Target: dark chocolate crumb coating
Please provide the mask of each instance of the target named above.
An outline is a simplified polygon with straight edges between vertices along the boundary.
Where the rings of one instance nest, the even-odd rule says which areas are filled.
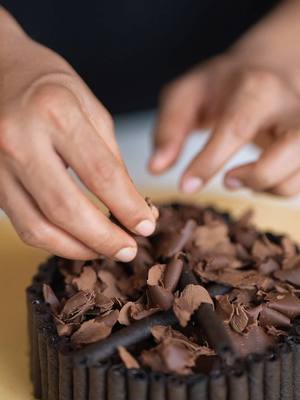
[[[198,387],[200,398],[239,398],[243,392],[246,398],[297,398],[299,339],[298,318],[300,314],[300,255],[297,245],[287,237],[259,231],[252,225],[249,212],[237,220],[214,209],[190,205],[173,204],[161,206],[156,232],[149,238],[136,237],[139,248],[136,259],[127,265],[102,258],[88,262],[64,260],[56,257],[51,259],[42,266],[27,292],[31,354],[31,372],[35,397],[46,399],[101,399],[134,398],[138,394],[141,399],[162,398],[195,398]],[[228,339],[235,356],[233,361],[220,357],[220,342]],[[210,321],[204,322],[210,314],[215,315],[218,334],[209,329]],[[194,276],[194,281],[181,285],[186,269]],[[199,320],[198,314],[205,309],[211,310]]]

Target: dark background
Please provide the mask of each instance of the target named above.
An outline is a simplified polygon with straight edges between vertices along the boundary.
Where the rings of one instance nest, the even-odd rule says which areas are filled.
[[[162,85],[198,62],[224,50],[250,26],[269,10],[277,2],[273,0],[135,0],[87,1],[33,0],[5,0],[1,2],[17,19],[28,33],[34,38],[55,50],[65,57],[83,78],[102,102],[114,113],[143,109],[155,106],[159,90]]]

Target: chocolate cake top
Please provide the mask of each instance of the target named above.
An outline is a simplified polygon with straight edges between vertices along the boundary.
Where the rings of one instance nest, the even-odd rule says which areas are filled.
[[[175,325],[155,325],[151,327],[152,338],[128,349],[119,345],[119,356],[128,368],[148,367],[153,370],[167,373],[188,374],[209,369],[219,362],[214,344],[209,336],[202,317],[202,327],[198,326],[195,315],[201,307],[214,311],[225,328],[224,338],[228,335],[236,354],[241,357],[254,353],[261,353],[285,336],[291,327],[293,319],[300,315],[300,301],[298,297],[300,286],[300,255],[296,244],[287,237],[260,232],[252,225],[250,211],[234,222],[228,215],[212,209],[193,205],[162,205],[156,231],[151,238],[136,237],[139,246],[136,259],[127,265],[103,258],[88,262],[60,260],[60,270],[63,282],[63,291],[58,287],[43,286],[44,300],[49,304],[57,330],[58,335],[67,337],[74,349],[83,348],[91,343],[102,341],[123,329],[160,312],[169,310],[174,317]],[[182,286],[183,271],[198,278]]]

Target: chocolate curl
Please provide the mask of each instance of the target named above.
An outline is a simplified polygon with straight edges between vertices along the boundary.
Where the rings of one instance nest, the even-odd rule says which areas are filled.
[[[300,389],[299,391],[300,385],[300,373],[299,375],[300,367],[300,337],[293,337],[292,345],[293,357],[293,378],[294,386],[293,384],[294,390],[294,400],[300,400]]]
[[[159,255],[166,257],[172,257],[177,253],[182,251],[187,243],[190,239],[197,226],[197,224],[195,220],[191,219],[189,219],[185,224],[181,231],[172,239],[174,240],[169,241],[164,245],[162,247]]]
[[[219,371],[215,371],[217,372],[212,373],[209,380],[209,399],[226,400],[227,398],[227,387],[226,380],[224,374]]]
[[[99,362],[107,359],[114,354],[119,346],[122,346],[126,348],[130,346],[138,343],[150,337],[151,337],[151,328],[156,325],[172,325],[176,324],[177,320],[171,309],[170,311],[166,312],[157,313],[143,319],[135,322],[130,325],[119,330],[111,335],[103,341],[100,341],[86,346],[79,350],[73,352],[73,359],[75,364],[82,364],[88,366],[93,366]]]
[[[111,367],[110,367],[108,371],[107,388],[107,400],[126,400],[127,396],[126,382],[125,375],[125,369],[123,365],[115,365]]]
[[[59,352],[59,400],[73,400],[73,376],[72,365],[70,356],[67,355],[61,352]]]
[[[250,400],[264,400],[264,392],[263,379],[264,369],[263,356],[259,355],[250,355],[247,360],[248,368],[248,376],[249,392]]]
[[[207,375],[201,374],[193,376],[189,379],[189,383],[188,398],[190,400],[207,400],[208,398],[208,379]]]
[[[226,364],[231,365],[234,363],[235,359],[235,352],[234,352],[231,340],[222,322],[218,316],[214,311],[211,305],[207,303],[203,303],[193,314],[194,319],[203,329],[207,337],[208,341],[210,345],[222,359]],[[186,266],[185,266],[180,279],[180,285],[182,289],[190,284],[199,285],[198,281],[191,270]]]
[[[237,371],[233,369],[229,371],[228,378],[228,382],[229,396],[230,400],[248,400],[249,398],[248,377],[246,371],[242,369],[241,371]]]
[[[150,374],[149,391],[149,400],[165,400],[166,396],[165,392],[166,390],[165,385],[165,381],[166,375],[159,373],[153,372]]]
[[[153,305],[158,307],[165,311],[169,310],[172,306],[174,301],[174,297],[173,292],[176,288],[180,279],[183,268],[183,261],[180,257],[181,253],[177,253],[166,265],[164,273],[163,282],[163,287],[158,285],[148,285],[148,291]]]
[[[141,370],[131,369],[127,371],[128,391],[128,400],[147,400],[147,396],[148,384],[147,374],[143,371]]]
[[[183,267],[184,264],[182,259],[180,257],[180,253],[178,253],[171,259],[169,263],[166,264],[165,272],[164,273],[164,285],[165,289],[169,290],[172,292],[176,289],[182,273]]]
[[[39,357],[40,361],[41,381],[41,385],[42,399],[44,400],[48,400],[48,369],[47,350],[47,346],[44,332],[40,331],[38,333],[38,339]]]
[[[87,372],[88,372],[87,368],[80,366],[78,366],[73,369],[73,399],[76,400],[86,400],[88,397],[88,385]]]
[[[187,400],[187,387],[186,382],[182,379],[170,376],[167,382],[167,397],[168,399],[177,400]]]
[[[264,400],[280,400],[280,361],[278,357],[275,353],[270,353],[272,354],[268,354],[265,360],[264,386]]]
[[[59,391],[59,387],[58,368],[59,370],[58,361],[58,353],[56,348],[55,348],[53,343],[49,340],[48,339],[47,346],[48,376],[48,400],[56,400],[58,399]]]
[[[169,291],[160,286],[156,285],[154,286],[148,286],[148,290],[151,298],[151,301],[154,306],[158,306],[163,310],[169,310],[172,306],[174,298],[174,295]]]
[[[286,343],[281,344],[279,349],[279,353],[281,368],[281,375],[280,396],[280,400],[293,400],[293,355],[290,346]],[[299,374],[299,369],[298,372]],[[298,389],[299,391],[299,386]]]
[[[109,363],[103,363],[97,365],[90,368],[89,369],[89,400],[106,400],[106,380],[107,372],[109,365]]]

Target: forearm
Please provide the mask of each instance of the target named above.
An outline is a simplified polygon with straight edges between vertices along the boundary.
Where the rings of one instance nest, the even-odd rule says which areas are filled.
[[[285,71],[288,67],[296,76],[300,71],[300,48],[299,44],[300,32],[300,0],[284,0],[274,10],[244,35],[231,49],[231,53],[244,57],[246,62],[267,65],[276,67]]]

